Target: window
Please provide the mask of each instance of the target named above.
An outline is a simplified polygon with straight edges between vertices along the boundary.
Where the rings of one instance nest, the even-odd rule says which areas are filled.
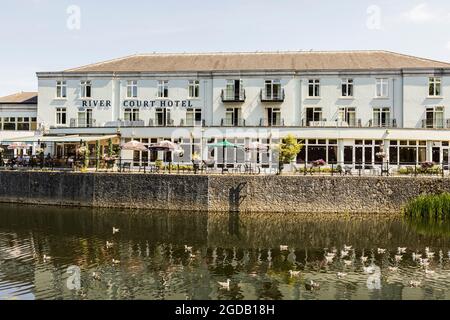
[[[91,92],[91,81],[81,81],[81,98],[90,98],[92,97]]]
[[[3,130],[8,131],[12,131],[16,130],[16,118],[12,117],[7,117],[3,119]]]
[[[189,98],[199,98],[200,94],[199,95],[200,87],[200,82],[197,80],[191,80],[190,79],[188,88],[189,94]]]
[[[56,88],[56,97],[59,98],[66,98],[67,96],[67,85],[66,81],[57,81]]]
[[[66,125],[67,123],[67,112],[66,108],[57,108],[56,111],[56,124],[59,125]]]
[[[354,85],[354,83],[353,79],[343,79],[342,82],[342,97],[353,97]]]
[[[347,126],[356,126],[356,108],[352,107],[348,107],[344,108],[339,108],[338,115],[338,125],[345,123],[349,125]]]
[[[226,117],[224,120],[224,121],[223,125],[230,126],[239,126],[241,115],[241,109],[239,108],[227,108],[226,111]]]
[[[278,100],[282,98],[282,93],[281,84],[280,80],[266,80],[265,83],[264,96],[265,100]]]
[[[86,109],[86,110],[78,112],[78,126],[82,128],[84,127],[89,128],[89,127],[93,127],[94,123],[92,115],[92,109]]]
[[[318,79],[310,79],[308,83],[308,96],[311,97],[320,97],[320,80]]]
[[[444,107],[439,106],[437,107],[430,107],[426,109],[426,117],[425,122],[423,127],[426,128],[444,128]]]
[[[321,122],[322,120],[322,108],[314,107],[310,107],[306,108],[306,126],[316,126],[317,124],[317,122]]]
[[[389,80],[384,78],[379,78],[381,79],[376,79],[376,97],[380,98],[384,98],[389,96]]]
[[[269,108],[267,109],[268,121],[268,126],[280,126],[282,125],[281,114],[281,109],[279,108]]]
[[[138,82],[134,80],[130,80],[128,81],[127,82],[127,98],[137,98],[138,94],[137,92],[138,90]]]
[[[158,82],[158,98],[168,98],[169,94],[169,81],[165,80],[161,80],[159,81]]]
[[[197,109],[189,108],[186,112],[186,125],[188,126],[192,126],[201,125],[202,119],[202,111],[201,109]]]
[[[309,139],[305,141],[298,140],[300,141],[298,142],[306,145],[297,156],[297,163],[310,163],[319,160],[324,160],[328,164],[337,164],[338,149],[338,145],[337,140],[315,139]]]
[[[135,108],[128,108],[124,110],[124,117],[125,121],[139,121],[139,109]]]
[[[162,108],[157,108],[156,111],[156,125],[159,126],[164,126],[171,125],[172,122],[171,119],[170,109]]]
[[[17,118],[17,130],[20,131],[29,131],[30,129],[30,118],[28,117],[21,117]]]
[[[414,165],[422,163],[426,161],[427,149],[426,145],[426,141],[398,141],[394,140],[390,141],[389,156],[389,163],[392,165]]]
[[[391,122],[390,119],[390,108],[375,108],[373,111],[373,127],[389,127]]]
[[[434,77],[430,77],[429,80],[429,96],[432,97],[437,97],[441,96],[441,78]]]
[[[226,89],[224,93],[223,100],[228,101],[241,101],[245,100],[245,92],[243,88],[243,80],[227,80]]]

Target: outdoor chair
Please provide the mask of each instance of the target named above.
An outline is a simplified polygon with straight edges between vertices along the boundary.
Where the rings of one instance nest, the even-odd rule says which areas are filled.
[[[131,162],[126,162],[122,164],[121,172],[125,172],[126,169],[128,169],[128,172],[131,172]]]

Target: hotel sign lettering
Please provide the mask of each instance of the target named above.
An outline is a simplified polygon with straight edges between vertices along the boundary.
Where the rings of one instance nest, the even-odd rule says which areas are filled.
[[[121,103],[124,108],[194,108],[192,101],[188,100],[126,100]],[[109,108],[113,106],[111,100],[83,100],[81,108]]]

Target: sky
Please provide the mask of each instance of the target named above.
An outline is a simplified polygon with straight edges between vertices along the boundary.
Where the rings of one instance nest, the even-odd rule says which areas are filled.
[[[165,52],[194,52],[332,50],[388,50],[437,60],[450,62],[450,0],[385,0],[381,1],[353,0],[221,0],[127,0],[123,1],[91,0],[0,0],[0,96],[20,91],[37,91],[36,71],[57,71],[138,53]]]

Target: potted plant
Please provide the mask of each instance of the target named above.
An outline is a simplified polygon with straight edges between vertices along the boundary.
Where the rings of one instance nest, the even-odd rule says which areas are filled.
[[[295,160],[295,159],[302,149],[304,145],[300,144],[297,139],[292,135],[288,135],[287,137],[283,139],[282,143],[280,144],[278,148],[279,154],[279,174],[281,174],[284,169],[284,165],[286,164],[290,164],[291,162]]]

